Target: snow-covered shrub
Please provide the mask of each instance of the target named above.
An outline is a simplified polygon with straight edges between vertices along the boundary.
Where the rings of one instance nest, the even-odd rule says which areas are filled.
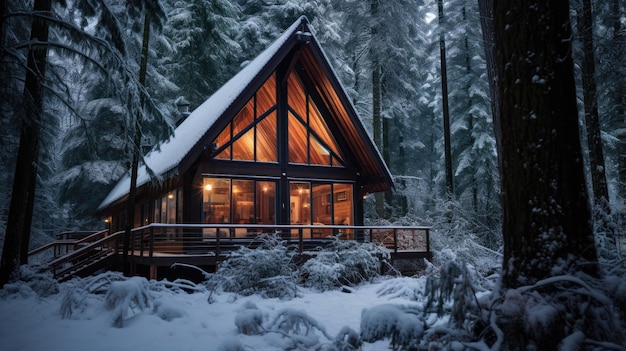
[[[493,289],[492,280],[482,282],[482,277],[492,276],[500,270],[503,246],[501,227],[501,214],[497,203],[493,203],[494,207],[485,208],[477,211],[470,206],[464,206],[460,200],[441,198],[435,200],[436,208],[429,218],[422,222],[431,223],[430,240],[433,262],[437,266],[442,266],[451,261],[461,261],[472,266],[477,273],[475,283],[479,285],[486,283],[485,290]]]
[[[476,320],[480,317],[481,313],[480,307],[475,294],[475,289],[473,285],[471,276],[466,265],[456,263],[451,261],[446,266],[442,268],[439,275],[431,274],[427,277],[424,293],[427,297],[425,309],[437,312],[438,315],[450,314],[450,321],[454,323],[456,328],[471,327],[467,322],[472,322]]]
[[[601,202],[594,205],[592,210],[593,216],[594,235],[598,256],[601,261],[613,261],[619,258],[619,238],[617,234],[619,231],[619,226],[618,221],[619,211],[612,212],[610,205],[606,199],[602,198]]]
[[[339,262],[339,256],[336,252],[328,251],[322,251],[317,253],[314,257],[306,261],[301,268],[301,274],[303,279],[302,284],[307,287],[313,288],[320,291],[325,291],[334,289],[342,285],[340,281],[341,274],[345,270],[345,266]]]
[[[86,308],[86,304],[84,302],[87,294],[84,289],[75,288],[71,288],[65,292],[61,303],[60,312],[63,319],[70,319],[78,313],[84,312]]]
[[[273,319],[268,325],[267,330],[280,333],[288,338],[289,345],[286,345],[285,349],[303,348],[308,349],[319,344],[319,333],[328,340],[332,340],[326,332],[324,327],[316,320],[303,311],[290,308],[286,308],[279,311]]]
[[[60,308],[60,313],[63,319],[82,319],[85,312],[90,308],[101,303],[111,284],[118,281],[122,281],[126,279],[121,272],[107,272],[85,278],[76,278],[64,285],[65,287]]]
[[[242,247],[231,254],[219,269],[214,278],[218,280],[224,291],[238,293],[244,295],[250,295],[256,293],[269,298],[291,298],[296,296],[297,290],[297,272],[293,260],[294,252],[284,245],[277,235],[268,235],[263,238],[263,244],[257,249]]]
[[[390,345],[393,350],[408,349],[417,349],[424,333],[426,326],[422,313],[416,309],[387,304],[383,304],[362,310],[360,327],[361,331],[361,337],[363,341],[372,343],[381,340],[390,339]]]
[[[41,297],[46,297],[55,294],[59,292],[58,282],[55,280],[50,272],[39,267],[27,265],[21,265],[17,274],[18,280],[9,282],[0,292],[4,296],[8,296],[13,294],[17,294],[23,296],[27,296],[33,293]]]
[[[335,339],[331,338],[322,325],[304,311],[291,308],[280,309],[270,320],[267,313],[263,313],[254,303],[248,301],[241,308],[235,318],[235,324],[239,333],[246,335],[265,335],[270,334],[277,335],[279,339],[273,339],[281,349],[288,350],[346,351],[355,351],[361,349],[362,342],[358,333],[349,327],[343,327]],[[229,343],[222,346],[222,350],[242,350],[246,348],[238,343]]]
[[[104,303],[104,308],[112,312],[112,325],[119,328],[123,327],[125,321],[137,314],[149,308],[151,300],[147,287],[148,281],[142,277],[132,277],[124,281],[117,281],[110,284]]]
[[[387,296],[389,299],[398,298],[403,298],[415,301],[423,299],[423,289],[425,277],[403,277],[401,278],[396,278],[383,283],[380,289],[378,289],[377,293],[379,297]]]
[[[389,255],[388,251],[382,247],[369,243],[361,243],[354,241],[335,240],[332,244],[322,249],[314,256],[303,264],[301,268],[301,274],[303,281],[303,285],[323,291],[333,289],[345,285],[352,286],[371,279],[379,275],[381,260],[388,259]]]
[[[360,335],[356,331],[349,327],[344,326],[337,335],[333,344],[335,350],[340,351],[351,351],[360,350],[362,346],[362,341]]]
[[[610,297],[612,293],[606,289],[612,289],[611,281],[568,275],[547,278],[531,285],[508,290],[503,296],[493,301],[493,315],[497,316],[496,322],[491,324],[498,328],[499,342],[521,346],[527,349],[548,350],[593,350],[597,349],[608,350],[623,350],[626,343],[624,324],[617,315],[614,301]]]
[[[608,295],[612,297],[614,306],[616,307],[616,311],[620,314],[621,319],[624,324],[626,324],[626,277],[622,277],[614,275],[604,277],[605,284],[604,285]]]
[[[248,301],[244,305],[241,311],[236,315],[235,320],[235,324],[237,328],[239,333],[246,335],[256,335],[261,334],[264,330],[263,325],[263,313],[258,309],[256,305]]]
[[[35,297],[37,296],[36,292],[31,289],[28,285],[23,282],[14,282],[8,283],[0,290],[0,298],[6,298],[10,297],[15,298],[22,298]]]

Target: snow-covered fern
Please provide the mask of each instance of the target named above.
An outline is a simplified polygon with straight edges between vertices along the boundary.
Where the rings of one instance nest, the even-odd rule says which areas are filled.
[[[224,291],[233,292],[243,295],[249,295],[257,293],[265,297],[291,298],[296,296],[298,279],[297,272],[293,259],[294,254],[277,236],[269,235],[264,238],[263,244],[255,249],[243,247],[231,254],[211,280],[217,279]]]
[[[119,328],[123,327],[125,322],[133,316],[149,308],[151,304],[150,296],[147,287],[148,282],[145,278],[139,277],[132,277],[127,280],[114,282],[110,286],[104,302],[104,308],[112,312],[112,325]]]

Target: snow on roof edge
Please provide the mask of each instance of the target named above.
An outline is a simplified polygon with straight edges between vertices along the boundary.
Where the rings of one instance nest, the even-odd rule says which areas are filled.
[[[210,97],[190,114],[180,126],[176,128],[173,135],[160,145],[160,149],[151,151],[144,159],[145,164],[139,167],[137,179],[137,187],[144,185],[151,180],[146,167],[147,164],[156,175],[163,175],[177,166],[217,120],[252,81],[304,21],[309,23],[305,16],[301,16],[275,41],[260,54],[228,81]],[[98,207],[98,212],[127,195],[130,189],[130,175],[128,170],[120,179]]]

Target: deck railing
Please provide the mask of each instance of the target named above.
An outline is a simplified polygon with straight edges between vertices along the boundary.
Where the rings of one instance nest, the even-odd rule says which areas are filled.
[[[253,245],[259,241],[263,235],[273,234],[277,235],[290,244],[296,244],[300,253],[313,245],[337,239],[342,240],[355,240],[361,242],[370,242],[383,245],[393,252],[406,251],[430,252],[430,227],[420,226],[355,226],[333,225],[274,225],[222,224],[162,224],[154,223],[134,230],[131,239],[131,251],[140,256],[153,253],[190,254],[212,251],[218,256],[223,252],[242,245]]]
[[[129,255],[131,264],[151,264],[155,256],[210,256],[215,263],[225,259],[230,252],[244,246],[255,248],[262,244],[264,235],[277,235],[289,245],[294,246],[299,253],[315,250],[334,240],[355,240],[361,242],[370,242],[387,247],[392,253],[411,252],[430,253],[430,227],[420,226],[350,226],[328,225],[276,225],[200,224],[165,224],[154,223],[131,230],[129,241]],[[47,265],[56,277],[70,275],[80,268],[112,256],[118,257],[123,253],[124,231],[111,234],[100,232],[82,240],[90,243],[78,246],[75,242],[65,247],[74,250],[54,259]]]

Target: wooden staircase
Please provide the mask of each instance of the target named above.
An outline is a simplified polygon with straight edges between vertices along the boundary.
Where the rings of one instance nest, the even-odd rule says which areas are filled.
[[[47,264],[47,268],[52,272],[54,278],[60,281],[64,281],[76,277],[83,277],[96,272],[99,270],[116,265],[121,241],[122,233],[117,233],[107,236],[108,231],[99,231],[78,240],[70,239],[61,239],[29,252],[29,256],[34,256],[46,252],[53,251],[52,258]]]

